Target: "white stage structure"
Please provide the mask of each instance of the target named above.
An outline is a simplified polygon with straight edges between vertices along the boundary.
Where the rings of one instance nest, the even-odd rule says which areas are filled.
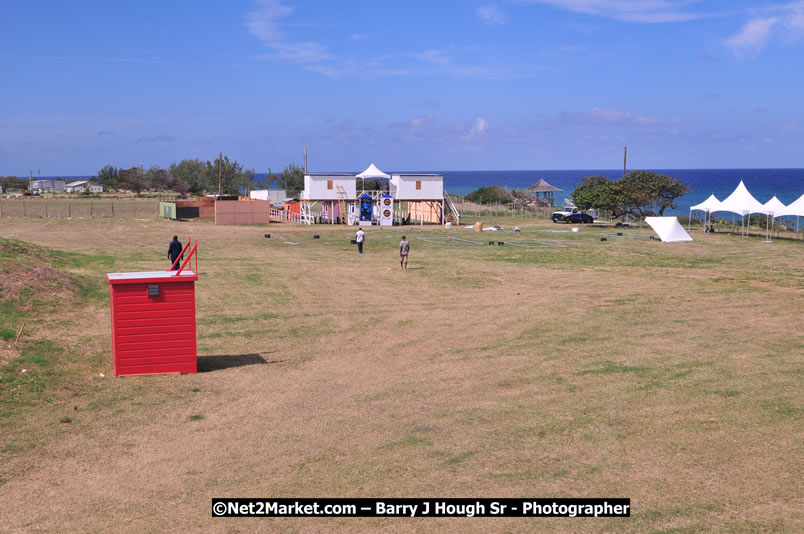
[[[458,225],[460,215],[451,199],[443,187],[443,175],[420,173],[414,174],[384,173],[373,162],[366,170],[358,174],[346,173],[306,173],[304,177],[304,188],[300,196],[301,220],[310,224],[319,220],[331,223],[342,222],[349,224],[378,224],[386,226],[402,220],[416,221],[420,224],[444,224],[449,218]],[[388,180],[388,191],[366,191],[365,179]],[[321,213],[313,210],[316,205],[321,205]]]
[[[677,217],[673,216],[671,217],[646,217],[645,220],[657,234],[663,242],[676,242],[693,241],[692,237],[686,232],[678,221]]]

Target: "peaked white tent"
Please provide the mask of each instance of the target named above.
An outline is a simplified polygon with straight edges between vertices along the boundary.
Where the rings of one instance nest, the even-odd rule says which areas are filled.
[[[767,215],[766,232],[766,239],[770,242],[773,230],[772,226],[771,219],[775,222],[776,213],[782,213],[787,207],[774,195],[770,200],[763,205],[764,210],[763,213]]]
[[[367,178],[371,179],[376,178],[380,178],[389,179],[391,176],[385,173],[380,170],[372,163],[366,170],[356,176],[356,178],[366,179]]]
[[[764,206],[752,196],[744,184],[742,179],[734,192],[721,202],[719,207],[714,211],[728,211],[739,215],[743,217],[742,222],[744,227],[745,220],[744,217],[753,213],[764,213]]]
[[[796,238],[798,237],[799,227],[799,217],[804,215],[804,193],[797,200],[790,204],[785,207],[785,209],[780,212],[774,213],[774,217],[791,216],[796,216],[797,220],[796,231]]]
[[[683,228],[678,221],[677,217],[646,217],[645,220],[657,234],[663,242],[671,242],[694,241]]]
[[[691,213],[693,210],[698,211],[704,211],[706,216],[705,223],[708,227],[708,219],[711,213],[718,210],[721,204],[721,202],[716,198],[714,194],[711,194],[705,201],[699,204],[695,205],[690,208],[690,220],[691,218]],[[688,228],[689,230],[689,223]]]
[[[788,216],[804,216],[804,194],[797,199],[797,200],[781,209],[773,213],[775,217]]]

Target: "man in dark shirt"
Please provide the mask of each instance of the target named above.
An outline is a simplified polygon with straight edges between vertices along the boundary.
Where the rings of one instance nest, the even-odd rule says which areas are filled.
[[[181,243],[175,234],[169,246],[168,255],[172,265],[175,261],[175,264],[172,268],[172,270],[179,270],[179,263],[175,260],[181,255],[183,247]]]

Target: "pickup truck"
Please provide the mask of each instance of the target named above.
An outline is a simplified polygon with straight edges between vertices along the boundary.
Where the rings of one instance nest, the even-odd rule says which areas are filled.
[[[568,217],[572,214],[578,212],[577,208],[572,209],[568,208],[564,208],[560,211],[553,212],[551,217],[553,222],[555,223],[559,222],[563,222]]]

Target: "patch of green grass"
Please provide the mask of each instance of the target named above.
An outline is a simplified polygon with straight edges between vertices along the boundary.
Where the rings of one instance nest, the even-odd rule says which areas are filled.
[[[190,390],[193,392],[199,392],[202,390],[198,387],[194,387]]]
[[[602,375],[622,373],[643,373],[647,368],[642,367],[623,365],[609,361],[605,361],[602,366],[598,368],[579,371],[573,374],[580,376],[589,375]]]
[[[378,447],[379,450],[386,450],[410,447],[427,446],[432,446],[432,440],[428,438],[424,438],[411,435],[401,440],[389,443]]]
[[[17,332],[12,328],[4,327],[0,327],[0,338],[6,341],[16,338]]]
[[[190,421],[199,421],[204,419],[204,416],[200,414],[193,414],[195,415],[191,415],[188,419]]]
[[[799,419],[804,415],[804,408],[792,405],[789,399],[785,398],[777,398],[773,399],[769,399],[761,402],[762,407],[767,410],[771,410],[773,413],[788,417]]]
[[[444,462],[447,465],[456,465],[464,462],[470,458],[477,454],[477,451],[471,450],[448,457]]]

